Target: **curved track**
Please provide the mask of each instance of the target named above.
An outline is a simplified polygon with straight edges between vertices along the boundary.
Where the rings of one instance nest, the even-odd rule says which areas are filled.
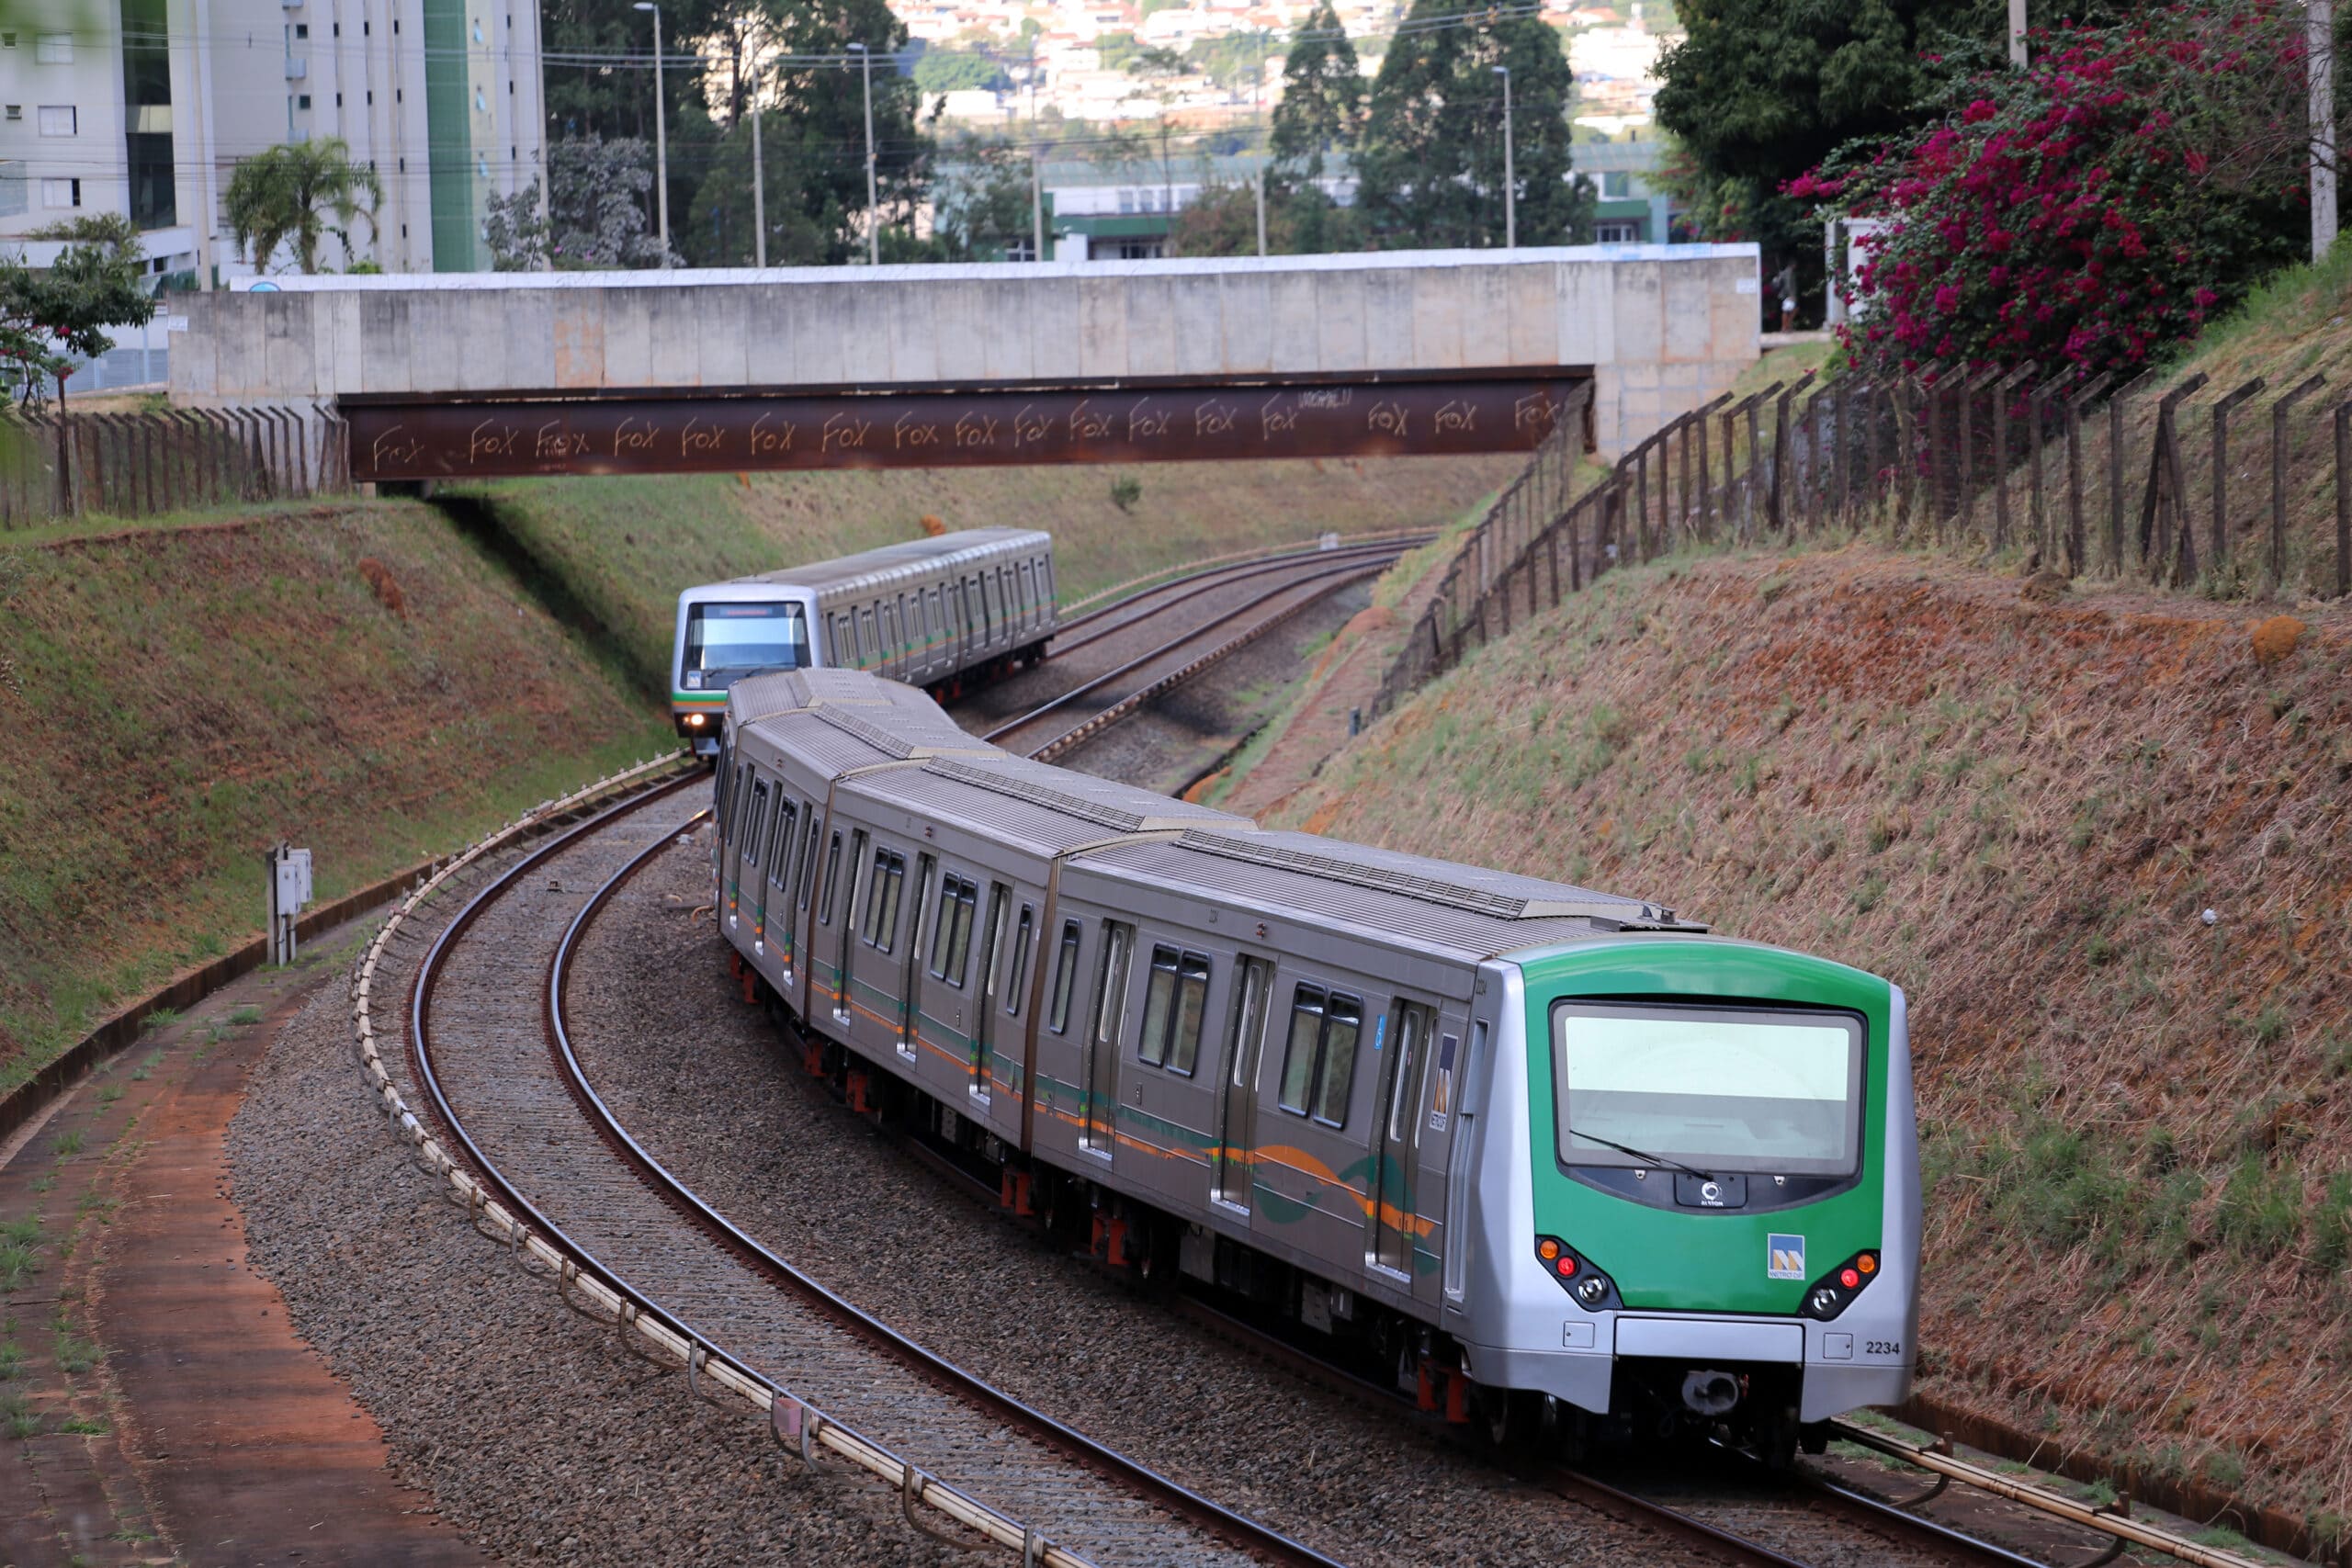
[[[1331,548],[1310,547],[1214,565],[1158,582],[1064,622],[1057,629],[1049,659],[1062,657],[1141,620],[1152,618],[1200,596],[1230,584],[1290,572],[1303,563],[1327,565],[1376,560],[1385,566],[1437,536],[1430,533],[1417,533],[1369,541],[1345,543]]]
[[[1187,682],[1348,585],[1387,570],[1397,552],[1381,554],[1354,553],[1334,561],[1335,551],[1286,562],[1264,574],[1278,578],[1276,583],[1216,613],[1171,638],[1147,647],[1042,704],[988,729],[981,739],[1036,760],[1050,761],[1065,756],[1148,702]],[[1129,634],[1150,623],[1182,599],[1114,628]],[[1223,581],[1197,592],[1229,587]]]
[[[605,895],[697,818],[653,808],[679,785],[665,785],[604,812],[534,850],[483,887],[434,942],[413,985],[410,1042],[416,1075],[489,1186],[587,1267],[652,1300],[700,1344],[823,1404],[827,1418],[921,1464],[922,1472],[1019,1522],[1053,1549],[1038,1560],[1102,1564],[1223,1563],[1254,1560],[1324,1565],[1329,1561],[1040,1416],[862,1315],[725,1225],[621,1134],[582,1078],[561,1031],[562,958]]]

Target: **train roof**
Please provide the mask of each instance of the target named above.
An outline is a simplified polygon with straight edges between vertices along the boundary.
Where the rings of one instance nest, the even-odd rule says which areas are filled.
[[[899,543],[825,561],[812,562],[729,580],[734,584],[762,583],[822,589],[888,575],[905,569],[936,569],[983,558],[1000,552],[1050,551],[1052,536],[1043,531],[1010,528],[988,528],[955,532]]]
[[[1188,892],[1282,920],[1362,934],[1438,956],[1469,962],[1625,930],[1704,931],[1654,901],[1298,832],[1261,829],[1250,818],[1014,756],[962,731],[923,693],[861,671],[820,669],[755,677],[729,690],[729,720],[833,776],[891,761],[912,765],[867,773],[846,787],[944,822],[956,822],[1040,855],[1075,854],[1071,866],[1163,891]]]

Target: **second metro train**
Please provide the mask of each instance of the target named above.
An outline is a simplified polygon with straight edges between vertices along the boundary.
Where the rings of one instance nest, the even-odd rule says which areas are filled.
[[[868,670],[936,692],[1041,659],[1057,625],[1052,536],[1035,530],[992,528],[953,533],[892,545],[840,558],[687,589],[679,595],[673,642],[672,700],[674,725],[702,756],[715,755],[728,689],[748,675],[817,667]]]

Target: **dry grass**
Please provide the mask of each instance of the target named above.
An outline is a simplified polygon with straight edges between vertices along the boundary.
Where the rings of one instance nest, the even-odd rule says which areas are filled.
[[[350,502],[252,513],[241,519],[84,535],[0,536],[0,646],[19,668],[21,693],[0,692],[0,1090],[11,1086],[101,1017],[112,1003],[257,932],[262,913],[258,852],[281,836],[315,850],[322,900],[436,852],[599,768],[673,745],[655,716],[427,508],[408,502]]]
[[[1889,975],[1911,993],[1929,1194],[1926,1388],[2124,1460],[2240,1486],[2262,1502],[2340,1525],[2352,1492],[2352,1435],[2339,1419],[2352,1357],[2352,614],[2322,611],[2284,660],[2256,665],[2249,614],[2113,591],[2047,605],[2021,601],[2016,581],[1860,546],[1832,555],[1684,559],[1618,574],[1471,660],[1341,752],[1274,815],[1283,824],[1656,897],[1730,933],[1819,952]]]

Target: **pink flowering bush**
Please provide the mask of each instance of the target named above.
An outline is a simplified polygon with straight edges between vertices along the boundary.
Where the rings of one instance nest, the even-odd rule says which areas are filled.
[[[1860,279],[1860,323],[1847,335],[1856,363],[2004,367],[2039,360],[2047,375],[2065,364],[2127,376],[2240,298],[2263,274],[2298,258],[2309,229],[2303,156],[2301,11],[2285,0],[2226,3],[2154,9],[2129,27],[2070,29],[2038,39],[2030,69],[1989,68],[1955,78],[1947,116],[1919,133],[1868,151],[1849,151],[1783,188],[1853,216],[1888,219],[1889,228],[1869,240]]]

